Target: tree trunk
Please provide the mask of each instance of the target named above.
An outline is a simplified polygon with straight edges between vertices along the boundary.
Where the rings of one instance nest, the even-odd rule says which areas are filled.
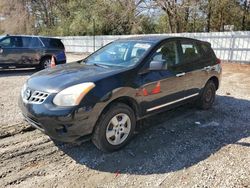
[[[246,28],[245,25],[246,20],[246,16],[248,8],[248,5],[247,0],[244,1],[243,10],[242,24],[241,30],[242,28],[243,32]]]
[[[207,20],[207,32],[210,32],[211,20],[212,11],[211,13],[212,10],[211,5],[211,0],[208,0],[208,7]]]

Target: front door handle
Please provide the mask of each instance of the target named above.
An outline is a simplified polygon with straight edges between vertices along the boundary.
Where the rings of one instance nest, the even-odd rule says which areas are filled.
[[[176,77],[181,77],[185,75],[184,71],[183,73],[176,74]]]

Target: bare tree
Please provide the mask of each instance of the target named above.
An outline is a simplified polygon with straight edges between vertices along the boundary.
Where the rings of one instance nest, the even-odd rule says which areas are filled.
[[[5,8],[3,8],[0,10],[2,17],[2,26],[1,26],[5,33],[11,33],[15,34],[20,33],[33,33],[33,24],[31,24],[33,19],[32,15],[30,15],[29,10],[29,0],[1,0],[0,5]]]
[[[250,1],[248,0],[244,0],[243,5],[243,12],[242,21],[242,25],[241,29],[244,30],[246,30],[246,21],[247,15],[250,9]]]
[[[177,32],[179,28],[177,28],[179,24],[177,23],[178,21],[178,15],[177,4],[177,0],[155,0],[155,5],[159,7],[166,13],[168,17],[169,27],[171,33],[175,33]]]
[[[208,6],[207,10],[208,8],[207,13],[207,28],[206,26],[207,32],[210,32],[211,22],[212,11],[212,7],[211,2],[212,4],[211,0],[208,0]]]

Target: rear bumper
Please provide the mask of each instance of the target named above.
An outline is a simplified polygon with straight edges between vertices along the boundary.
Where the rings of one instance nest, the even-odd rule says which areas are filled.
[[[55,54],[56,59],[56,63],[58,64],[62,64],[66,63],[66,55],[64,51],[62,51],[60,52]]]

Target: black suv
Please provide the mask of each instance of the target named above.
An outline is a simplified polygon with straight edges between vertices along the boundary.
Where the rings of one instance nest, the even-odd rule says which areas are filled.
[[[215,97],[215,93],[219,86],[219,82],[221,74],[220,60],[217,59],[209,43],[193,39],[176,37],[157,37],[140,37],[124,39],[115,41],[109,44],[92,54],[84,60],[64,65],[61,65],[41,71],[35,74],[28,79],[21,92],[20,103],[20,107],[25,118],[32,125],[51,137],[58,140],[68,142],[80,142],[87,139],[91,139],[98,148],[104,151],[113,151],[122,147],[130,140],[133,135],[137,121],[156,113],[178,106],[191,101],[196,101],[199,107],[203,109],[209,109],[213,104]]]
[[[0,67],[4,68],[15,67],[34,67],[42,69],[49,67],[51,61],[51,57],[54,56],[56,64],[61,64],[66,63],[65,49],[63,44],[60,39],[36,36],[11,36],[7,35],[7,36],[0,38]]]

